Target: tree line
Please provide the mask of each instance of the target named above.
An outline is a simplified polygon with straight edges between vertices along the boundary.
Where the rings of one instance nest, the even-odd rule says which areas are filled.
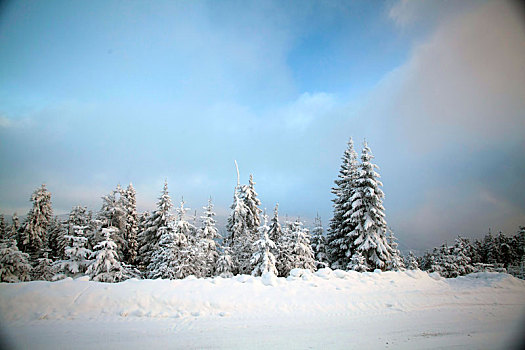
[[[102,198],[102,207],[96,214],[81,206],[74,206],[65,221],[53,216],[51,195],[44,184],[31,195],[32,208],[23,222],[14,214],[9,225],[0,215],[0,282],[14,282],[36,280],[54,280],[85,275],[96,281],[117,282],[130,278],[156,278],[179,279],[192,275],[196,277],[229,276],[240,274],[288,276],[292,269],[300,268],[313,270],[326,267],[364,272],[379,269],[384,271],[420,268],[437,272],[447,277],[483,269],[498,268],[496,260],[505,255],[505,247],[501,252],[488,254],[485,245],[480,256],[493,258],[478,258],[470,253],[478,245],[467,245],[464,239],[453,247],[441,248],[418,258],[410,254],[404,258],[398,249],[395,236],[387,226],[382,202],[384,197],[377,166],[372,162],[373,154],[365,141],[359,158],[351,138],[343,154],[341,167],[332,192],[334,213],[325,234],[320,216],[315,217],[313,229],[306,228],[301,220],[280,220],[277,203],[271,217],[262,211],[252,174],[247,184],[240,184],[238,175],[224,238],[220,235],[216,225],[214,208],[211,197],[198,220],[196,216],[190,217],[184,200],[174,209],[166,181],[157,202],[155,210],[137,213],[136,191],[131,184],[125,189],[120,186]],[[510,252],[507,268],[517,261],[523,261],[523,228],[518,247]],[[461,267],[459,256],[468,258],[470,267],[453,269],[450,261]]]

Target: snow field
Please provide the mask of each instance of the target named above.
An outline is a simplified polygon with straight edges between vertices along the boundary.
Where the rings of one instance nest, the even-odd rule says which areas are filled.
[[[129,280],[119,283],[100,283],[83,278],[49,282],[40,281],[12,284],[0,284],[0,314],[14,348],[55,348],[59,343],[65,348],[90,348],[94,345],[109,345],[113,348],[141,348],[153,344],[175,348],[308,348],[353,348],[359,345],[371,348],[438,348],[456,346],[471,348],[505,348],[518,333],[519,323],[525,315],[525,282],[506,274],[494,273],[478,273],[452,279],[447,279],[420,271],[362,273],[323,269],[314,273],[295,268],[287,279],[270,275],[256,277],[241,275],[230,278],[214,278],[198,279],[191,277],[181,280]],[[81,345],[66,342],[63,330],[83,341]]]

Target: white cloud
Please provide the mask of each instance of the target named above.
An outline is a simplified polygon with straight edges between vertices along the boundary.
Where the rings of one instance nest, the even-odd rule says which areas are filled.
[[[293,129],[298,129],[303,130],[309,126],[313,121],[326,115],[336,107],[336,100],[334,95],[322,92],[320,93],[311,93],[305,92],[299,96],[299,98],[283,108],[282,113],[284,119],[287,127]]]
[[[427,149],[441,145],[446,141],[453,140],[472,145],[484,144],[487,139],[499,139],[523,134],[525,127],[525,34],[523,23],[512,4],[504,2],[489,2],[464,15],[455,17],[442,23],[431,38],[414,49],[409,60],[386,79],[374,97],[371,109],[377,113],[387,113],[395,118],[396,126],[406,133],[419,149]],[[409,14],[397,14],[396,21],[408,22]]]

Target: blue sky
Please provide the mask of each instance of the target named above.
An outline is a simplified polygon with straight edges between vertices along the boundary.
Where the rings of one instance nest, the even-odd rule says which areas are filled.
[[[516,5],[507,2],[363,1],[269,1],[119,2],[42,1],[38,2],[8,2],[0,8],[0,212],[7,214],[28,212],[30,193],[44,181],[52,193],[55,213],[64,213],[77,203],[98,210],[101,197],[117,185],[132,182],[137,189],[139,210],[152,209],[166,177],[175,203],[182,195],[190,207],[200,209],[211,194],[222,217],[227,215],[235,183],[234,158],[239,162],[243,183],[252,172],[264,207],[270,209],[279,201],[282,213],[311,220],[318,211],[326,224],[331,216],[331,190],[348,137],[353,136],[358,148],[365,136],[376,157],[384,185],[387,220],[399,238],[402,249],[425,249],[460,234],[476,237],[490,229],[514,233],[525,221],[525,66],[525,30]]]

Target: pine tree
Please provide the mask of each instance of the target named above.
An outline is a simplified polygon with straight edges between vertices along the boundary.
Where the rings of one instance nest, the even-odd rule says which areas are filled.
[[[7,238],[8,234],[8,231],[7,226],[5,222],[5,219],[3,214],[0,214],[0,239],[2,239]]]
[[[243,185],[241,191],[244,202],[247,209],[246,224],[248,230],[252,235],[256,236],[258,229],[260,225],[260,215],[262,211],[259,207],[262,204],[258,198],[254,188],[255,182],[253,181],[253,177],[250,173],[249,181],[249,185]]]
[[[254,276],[261,276],[266,273],[272,273],[277,276],[277,270],[275,266],[276,261],[275,257],[270,251],[275,249],[275,245],[273,241],[268,237],[269,227],[267,222],[269,218],[264,214],[264,220],[263,225],[259,229],[260,235],[260,239],[254,243],[254,253],[251,259],[252,266],[255,266],[251,274]]]
[[[123,253],[123,261],[133,265],[136,261],[137,255],[138,244],[137,240],[138,228],[139,223],[136,202],[136,192],[131,183],[130,183],[123,195],[124,219],[125,224],[123,237],[126,243],[124,252]]]
[[[294,261],[294,254],[295,236],[294,227],[293,223],[289,221],[285,217],[284,225],[281,227],[282,233],[280,236],[276,245],[278,248],[279,253],[276,257],[277,262],[276,265],[277,270],[280,277],[287,277],[290,271],[295,268]]]
[[[347,269],[359,272],[365,272],[369,270],[369,266],[366,264],[365,259],[361,252],[359,250],[357,253],[353,255],[350,262],[347,266]]]
[[[20,238],[19,236],[20,232],[20,227],[21,227],[19,219],[17,213],[15,212],[12,216],[12,223],[10,227],[10,234],[8,235],[10,239],[14,239],[16,240]]]
[[[169,195],[167,182],[165,181],[163,190],[157,204],[157,209],[144,221],[143,228],[139,235],[140,248],[139,249],[139,261],[144,266],[148,266],[151,262],[152,255],[160,241],[161,236],[167,233],[169,225],[172,220],[172,216],[170,212],[173,206]]]
[[[100,234],[96,236],[96,243],[106,238],[100,235],[103,228],[111,228],[113,233],[112,237],[117,247],[117,252],[121,257],[127,249],[127,242],[124,237],[126,228],[126,211],[124,207],[125,195],[125,191],[117,184],[117,188],[107,195],[102,197],[103,203],[98,215],[99,226],[96,231]]]
[[[32,268],[31,275],[31,279],[34,280],[52,281],[55,274],[55,269],[52,264],[52,260],[48,258],[48,254],[44,253],[42,258],[37,259],[36,265]]]
[[[57,270],[65,274],[65,275],[74,277],[85,272],[92,261],[88,260],[92,253],[92,251],[86,247],[88,240],[84,235],[84,226],[75,226],[72,228],[74,231],[74,235],[66,235],[65,237],[68,241],[68,245],[65,249],[65,253],[66,259],[57,261],[53,265]]]
[[[310,234],[308,229],[303,227],[303,223],[298,219],[292,224],[292,235],[293,239],[291,240],[292,256],[292,260],[293,268],[300,268],[304,269],[315,270],[315,261],[313,252],[311,247],[310,240]]]
[[[409,251],[409,253],[406,259],[406,268],[409,270],[416,270],[419,268],[417,260],[412,251]]]
[[[233,276],[233,263],[231,255],[228,247],[222,247],[221,253],[219,255],[216,262],[215,273],[217,275],[221,277],[228,278]]]
[[[387,241],[391,249],[391,259],[387,263],[387,270],[402,271],[405,269],[405,265],[403,259],[399,250],[398,249],[398,244],[394,235],[391,229],[388,229]]]
[[[87,240],[86,247],[90,249],[95,245],[98,238],[96,237],[97,227],[97,223],[93,219],[92,211],[88,211],[87,207],[78,206],[74,206],[71,210],[68,217],[67,221],[65,225],[65,229],[61,234],[67,245],[68,240],[64,237],[68,235],[73,236],[77,235],[80,227],[82,230],[82,236],[88,239]],[[62,242],[56,243],[61,246],[64,245]],[[59,237],[58,240],[63,239]]]
[[[229,235],[226,240],[230,250],[233,263],[233,273],[248,273],[249,267],[247,263],[251,257],[252,253],[251,248],[252,239],[247,224],[248,209],[241,197],[240,190],[240,185],[238,184],[234,192],[234,201],[231,207],[232,211],[228,219],[227,228]]]
[[[179,246],[187,245],[185,238],[176,236],[174,231],[173,222],[169,222],[167,226],[161,226],[158,231],[160,234],[160,238],[158,244],[154,247],[156,248],[151,255],[150,262],[147,268],[147,277],[151,279],[161,278],[166,279],[172,279],[181,278],[182,274],[178,274],[178,258],[177,254],[179,250]]]
[[[21,252],[18,248],[15,240],[0,241],[0,282],[5,282],[14,283],[26,281],[30,281],[31,272],[32,268],[29,262],[29,254]]]
[[[37,259],[40,255],[47,242],[47,227],[52,217],[51,195],[43,183],[42,186],[33,192],[31,199],[33,206],[28,215],[27,221],[24,226],[22,246],[24,251],[30,254],[30,258]]]
[[[217,245],[215,240],[221,237],[220,236],[216,227],[216,223],[214,217],[216,215],[213,209],[212,201],[210,196],[207,206],[202,208],[205,210],[203,216],[201,216],[202,222],[202,227],[199,234],[200,247],[205,260],[205,276],[214,276],[217,260],[219,255]]]
[[[105,238],[95,246],[93,255],[94,259],[87,269],[86,274],[90,275],[92,280],[102,282],[119,282],[129,278],[129,274],[122,265],[117,254],[117,245],[110,236],[116,232],[116,229],[112,227],[102,229],[102,236]]]
[[[314,227],[312,231],[311,244],[315,259],[317,268],[323,268],[328,266],[328,263],[326,251],[326,238],[324,235],[324,231],[321,220],[321,219],[318,213],[314,220]]]
[[[193,274],[196,277],[202,277],[206,272],[206,259],[202,251],[196,229],[190,222],[186,220],[186,213],[192,209],[183,207],[185,203],[182,198],[179,209],[177,207],[177,219],[175,225],[175,234],[181,242],[185,241],[187,243],[178,245],[177,258],[179,266],[178,274],[183,278]]]
[[[67,240],[65,237],[67,230],[66,224],[59,221],[58,217],[54,216],[51,220],[48,227],[48,246],[50,253],[51,258],[58,259],[65,259],[65,248],[67,245]]]
[[[455,239],[455,243],[451,250],[451,254],[453,255],[453,263],[451,269],[455,272],[450,272],[449,275],[459,276],[468,274],[474,271],[474,270],[471,264],[471,260],[468,255],[469,254],[470,242],[467,238],[462,237],[458,235],[459,236]]]
[[[272,251],[277,260],[277,265],[279,264],[278,260],[281,255],[281,248],[280,244],[282,240],[283,233],[282,228],[279,221],[278,206],[277,202],[274,209],[274,214],[271,220],[270,228],[268,234],[269,238],[275,243],[276,248]]]
[[[352,202],[352,198],[357,187],[358,167],[357,155],[354,149],[352,137],[350,138],[347,148],[343,154],[341,168],[338,177],[335,181],[335,187],[332,188],[332,193],[336,196],[333,200],[334,215],[330,223],[329,231],[327,237],[327,253],[333,269],[344,269],[350,261],[350,257],[353,251],[353,246],[355,223],[352,217],[353,211]]]
[[[350,237],[356,237],[352,244],[354,254],[361,252],[365,259],[365,263],[372,269],[380,269],[385,270],[387,267],[387,261],[391,260],[392,252],[391,248],[388,244],[385,235],[387,227],[385,219],[384,208],[382,202],[384,196],[383,192],[379,187],[383,185],[379,180],[379,175],[375,170],[379,167],[372,163],[373,156],[365,140],[361,158],[361,162],[359,176],[356,181],[357,187],[354,194],[351,199],[353,212],[351,218],[356,228],[350,233]]]

